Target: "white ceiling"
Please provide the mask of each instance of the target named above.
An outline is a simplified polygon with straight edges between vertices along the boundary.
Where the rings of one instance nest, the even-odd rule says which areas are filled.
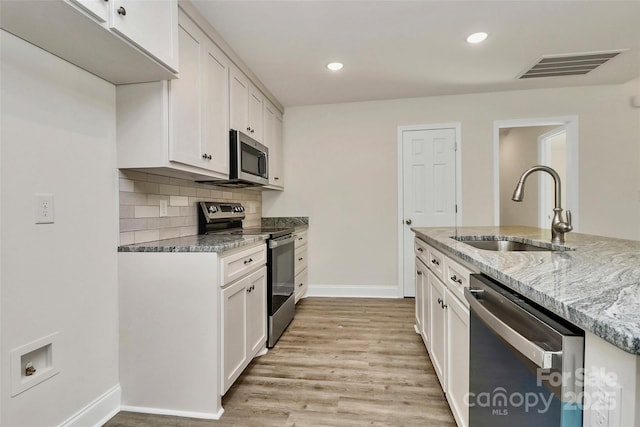
[[[192,0],[192,2],[282,104],[290,106],[539,88],[624,83],[640,75],[640,0],[620,1],[595,1],[587,0],[565,1],[472,1],[388,0],[384,1],[356,0],[329,1],[325,0],[254,1],[238,0]],[[517,80],[518,76],[544,55],[605,51],[629,49],[587,75]],[[466,35],[479,31],[489,32],[489,38],[481,45],[470,45],[465,41]],[[342,61],[346,66],[338,73],[329,72],[324,66],[331,61]]]

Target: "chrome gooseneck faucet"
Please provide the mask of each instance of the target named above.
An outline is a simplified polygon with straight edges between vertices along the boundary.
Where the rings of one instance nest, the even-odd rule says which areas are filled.
[[[552,177],[554,181],[555,191],[555,201],[554,214],[551,225],[552,239],[552,243],[557,244],[563,244],[565,241],[565,233],[570,232],[573,228],[571,222],[571,212],[567,209],[566,216],[566,223],[562,218],[561,197],[561,186],[560,177],[554,169],[543,165],[536,165],[525,171],[520,178],[512,196],[512,201],[521,202],[524,197],[524,187],[527,177],[532,173],[538,171],[543,171],[549,173]]]

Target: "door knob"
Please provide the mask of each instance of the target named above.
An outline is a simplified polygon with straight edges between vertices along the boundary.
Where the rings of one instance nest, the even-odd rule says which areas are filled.
[[[405,219],[405,223],[408,225],[411,225],[412,224],[412,220],[411,219],[407,219],[406,221]]]

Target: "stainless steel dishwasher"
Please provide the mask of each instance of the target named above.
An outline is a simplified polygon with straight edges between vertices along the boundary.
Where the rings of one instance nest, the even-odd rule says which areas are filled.
[[[470,334],[469,427],[582,427],[582,395],[584,376],[584,335],[583,331],[543,309],[485,275],[473,274],[470,279],[470,287],[464,291],[470,306]]]

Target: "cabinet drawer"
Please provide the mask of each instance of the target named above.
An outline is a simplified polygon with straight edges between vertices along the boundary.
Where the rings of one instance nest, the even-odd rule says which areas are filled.
[[[295,277],[295,290],[294,294],[296,303],[306,294],[308,286],[308,271],[309,270],[305,269],[299,273]]]
[[[414,250],[416,257],[422,261],[425,265],[429,265],[428,258],[429,245],[421,240],[417,238],[415,240],[414,246]]]
[[[469,278],[471,271],[451,259],[447,257],[445,263],[445,269],[444,282],[448,289],[461,301],[467,306],[468,305],[464,296],[464,288],[469,286]]]
[[[437,278],[444,282],[445,256],[439,251],[430,246],[427,246],[428,250],[428,256],[426,264],[431,270]]]
[[[295,243],[295,249],[298,250],[298,248],[306,244],[307,244],[307,232],[299,232],[301,233],[297,233]]]
[[[307,245],[302,246],[295,249],[294,270],[296,275],[303,270],[307,268]]]
[[[260,244],[259,246],[255,246],[226,256],[221,259],[221,276],[220,285],[223,286],[232,282],[266,264],[266,244]]]

